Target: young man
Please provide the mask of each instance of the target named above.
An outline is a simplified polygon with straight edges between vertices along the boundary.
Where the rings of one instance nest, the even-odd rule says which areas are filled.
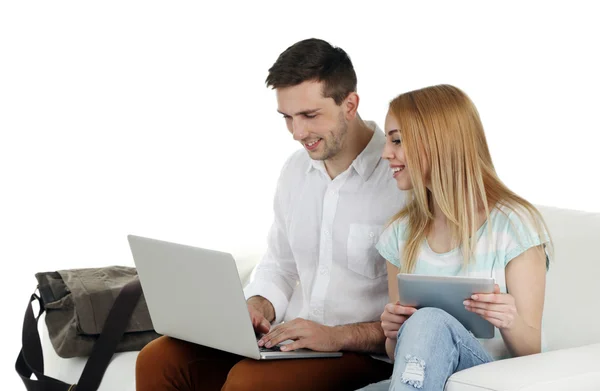
[[[267,252],[256,270],[253,280],[245,289],[249,311],[256,331],[265,334],[258,343],[268,348],[286,340],[294,340],[281,350],[307,348],[320,351],[345,351],[342,358],[258,361],[165,337],[156,340],[143,349],[138,358],[136,372],[137,390],[330,390],[354,389],[391,376],[391,365],[370,355],[383,353],[385,339],[380,324],[380,310],[388,301],[386,264],[373,247],[388,220],[404,205],[403,195],[399,195],[391,170],[381,157],[385,136],[375,123],[363,121],[358,113],[359,97],[356,91],[356,76],[350,59],[344,51],[318,39],[308,39],[295,44],[283,52],[269,71],[266,84],[276,90],[278,109],[292,135],[304,147],[289,158],[281,171],[274,202],[275,220],[270,231]]]

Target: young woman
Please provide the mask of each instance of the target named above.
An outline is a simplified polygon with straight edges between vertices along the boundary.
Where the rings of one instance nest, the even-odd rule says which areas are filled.
[[[455,372],[498,359],[539,353],[542,349],[542,317],[548,256],[545,249],[551,241],[543,219],[534,206],[508,189],[500,180],[495,171],[477,110],[467,95],[457,88],[449,85],[439,85],[398,95],[390,104],[385,124],[387,140],[383,156],[389,163],[399,188],[411,191],[412,197],[405,208],[398,213],[378,240],[377,249],[388,262],[389,290],[390,300],[381,316],[388,356],[395,362],[391,379],[369,386],[363,390],[443,390],[447,379]],[[398,305],[397,272],[449,276],[492,276],[497,283],[493,294],[476,294],[464,301],[465,308],[481,316],[496,327],[495,338],[479,341],[448,313],[434,308],[415,309]]]

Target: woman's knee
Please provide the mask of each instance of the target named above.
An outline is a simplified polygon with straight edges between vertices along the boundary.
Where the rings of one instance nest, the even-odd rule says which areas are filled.
[[[453,319],[451,315],[445,311],[438,308],[429,307],[425,307],[420,309],[409,317],[406,323],[418,323],[420,326],[433,324],[435,325],[442,324],[450,319]]]
[[[410,316],[409,320],[413,320],[414,323],[415,319],[422,323],[426,323],[432,322],[439,323],[447,320],[453,317],[448,313],[442,309],[431,307],[426,307],[418,310],[412,315]]]
[[[438,329],[446,327],[450,322],[455,321],[453,317],[445,311],[437,308],[427,307],[418,310],[407,319],[398,332],[398,337],[399,337],[408,331],[415,332],[424,332],[429,333],[433,329]]]

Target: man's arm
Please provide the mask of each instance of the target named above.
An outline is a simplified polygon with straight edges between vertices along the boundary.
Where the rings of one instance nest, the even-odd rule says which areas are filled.
[[[359,323],[340,326],[337,326],[333,328],[340,341],[340,350],[361,352],[374,353],[385,353],[385,338],[381,326],[381,322],[369,322],[367,323]]]
[[[285,173],[289,160],[282,170],[277,186],[274,199],[274,219],[268,237],[268,247],[265,255],[255,270],[253,279],[244,290],[245,296],[248,301],[254,297],[260,297],[270,304],[265,307],[264,301],[252,301],[259,306],[256,310],[265,310],[264,315],[270,323],[278,323],[282,321],[291,297],[299,279],[295,260],[289,243],[285,221],[285,206],[286,192]]]

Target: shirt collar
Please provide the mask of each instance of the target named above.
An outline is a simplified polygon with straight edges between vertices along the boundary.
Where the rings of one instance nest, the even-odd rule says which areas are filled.
[[[374,171],[381,158],[381,154],[385,143],[385,136],[383,132],[374,121],[365,121],[365,124],[374,131],[372,138],[367,145],[351,164],[350,167],[354,169],[364,181],[367,181]],[[322,172],[326,175],[328,175],[323,161],[310,159],[307,169],[307,173],[314,169]]]

